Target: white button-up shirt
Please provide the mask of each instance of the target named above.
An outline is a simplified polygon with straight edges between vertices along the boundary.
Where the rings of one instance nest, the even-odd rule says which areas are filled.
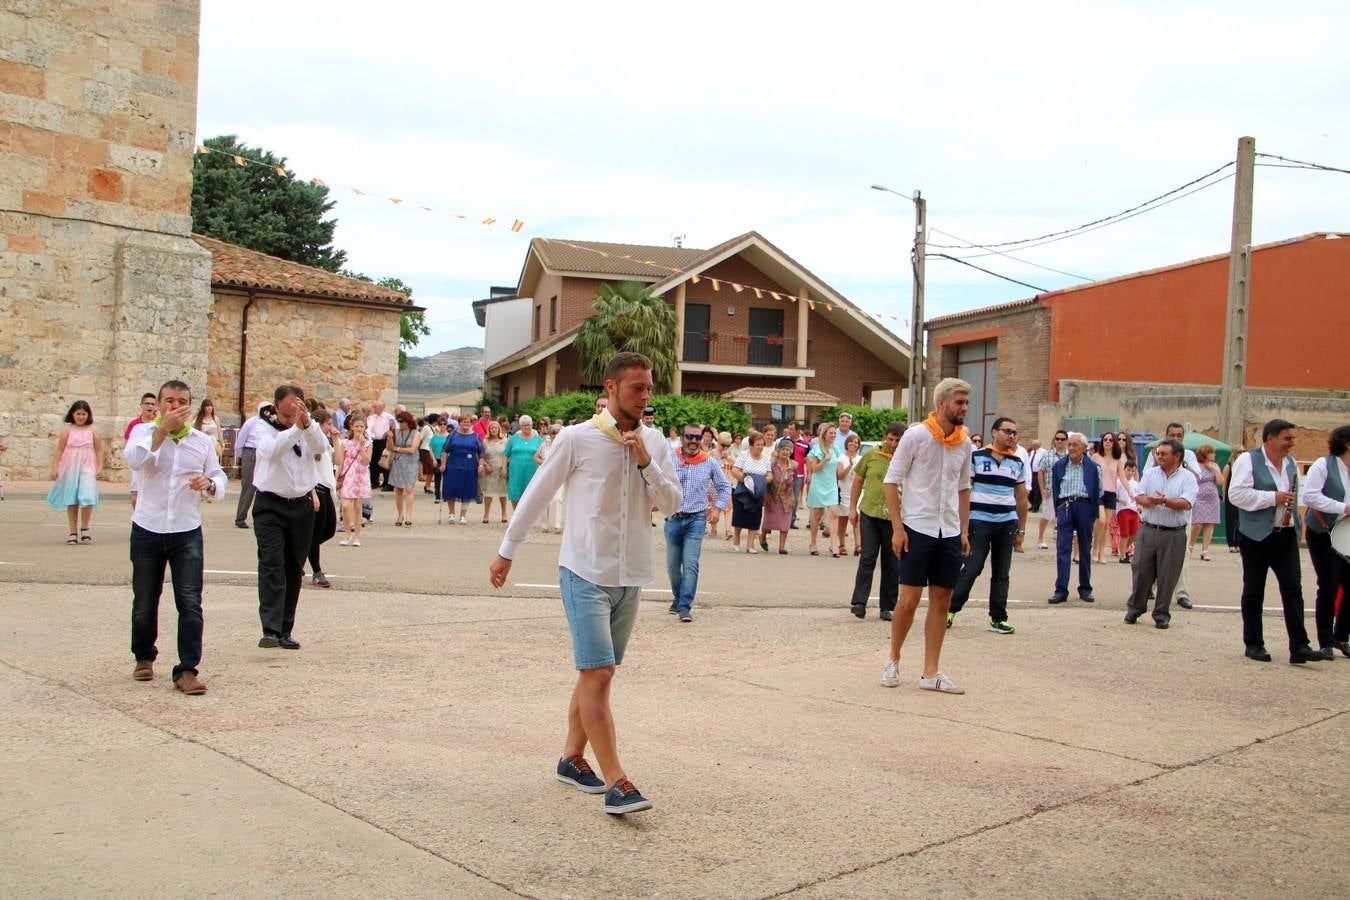
[[[311,421],[309,428],[303,430],[296,425],[280,431],[264,420],[256,426],[257,441],[254,476],[254,487],[290,500],[308,494],[319,481],[318,469],[327,441],[318,422]],[[299,448],[299,455],[293,448]]]
[[[166,437],[157,450],[151,450],[155,424],[140,424],[132,431],[124,456],[131,469],[140,473],[140,491],[131,521],[144,529],[159,534],[175,534],[194,530],[201,525],[199,499],[203,493],[212,503],[225,495],[227,479],[216,454],[214,439],[195,429],[178,442]],[[203,475],[214,483],[215,493],[193,491],[189,485],[194,475]]]
[[[1308,508],[1321,512],[1329,526],[1346,514],[1347,504],[1350,500],[1350,473],[1344,460],[1336,458],[1333,463],[1338,467],[1342,485],[1346,487],[1348,499],[1336,500],[1325,495],[1324,490],[1328,475],[1327,456],[1322,456],[1317,459],[1309,469],[1305,479],[1301,500]]]
[[[592,584],[608,587],[625,587],[649,584],[654,578],[650,517],[653,504],[667,517],[678,511],[683,495],[665,438],[658,429],[642,426],[640,434],[651,460],[644,469],[639,469],[633,452],[588,421],[564,428],[554,440],[545,461],[535,473],[514,512],[498,553],[502,558],[513,560],[532,527],[559,489],[566,485],[566,522],[558,563]]]
[[[1252,512],[1275,506],[1276,502],[1275,492],[1255,490],[1250,452],[1243,451],[1239,453],[1232,466],[1229,487],[1229,499],[1237,508]],[[1279,467],[1273,466],[1262,447],[1259,452],[1279,491],[1290,491],[1289,480],[1283,462]],[[1278,515],[1276,525],[1280,524]]]
[[[1135,492],[1137,496],[1151,496],[1160,491],[1166,499],[1184,499],[1193,505],[1198,493],[1198,482],[1195,475],[1180,464],[1170,476],[1158,465],[1146,471]],[[1144,523],[1167,528],[1183,527],[1191,523],[1191,509],[1173,509],[1160,504],[1146,508],[1140,507],[1140,517]]]
[[[954,447],[949,447],[933,437],[925,424],[917,422],[905,431],[884,477],[884,483],[902,487],[902,519],[904,525],[917,532],[936,538],[958,538],[962,532],[960,517],[960,492],[970,490],[973,445],[968,438]]]

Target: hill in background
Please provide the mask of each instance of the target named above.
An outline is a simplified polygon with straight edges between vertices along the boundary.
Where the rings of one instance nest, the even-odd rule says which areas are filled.
[[[399,390],[401,394],[448,395],[481,388],[484,382],[483,347],[462,347],[457,349],[445,351],[428,357],[408,357],[406,369],[399,374]]]

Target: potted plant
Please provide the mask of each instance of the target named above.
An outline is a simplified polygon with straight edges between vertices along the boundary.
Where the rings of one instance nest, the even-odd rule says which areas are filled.
[[[750,344],[750,336],[746,335],[736,335],[732,337],[734,342],[740,344]]]
[[[706,331],[700,333],[700,337],[706,342],[714,342],[718,339],[719,335],[715,330],[710,328]]]
[[[778,334],[770,334],[766,336],[766,344],[770,346],[782,346],[784,342],[782,335]]]

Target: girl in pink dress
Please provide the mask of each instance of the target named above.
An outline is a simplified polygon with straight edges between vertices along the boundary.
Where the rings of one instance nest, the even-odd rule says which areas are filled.
[[[373,446],[366,432],[367,427],[365,417],[354,412],[347,420],[348,437],[340,443],[341,456],[338,465],[338,495],[341,501],[344,535],[339,546],[361,546],[360,540],[362,523],[362,500],[371,496],[370,465]]]
[[[90,528],[93,509],[98,505],[97,475],[103,464],[102,441],[93,428],[92,410],[86,401],[78,400],[72,404],[64,420],[68,425],[62,434],[55,451],[50,476],[54,482],[47,498],[54,511],[64,509],[67,513],[69,529],[66,544],[92,543]]]

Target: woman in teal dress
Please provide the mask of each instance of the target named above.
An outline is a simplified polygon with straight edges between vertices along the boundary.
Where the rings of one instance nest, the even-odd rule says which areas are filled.
[[[519,417],[519,431],[508,438],[504,451],[504,462],[507,472],[507,495],[514,508],[518,503],[539,465],[534,457],[542,444],[542,436],[534,430],[532,418],[526,414]]]
[[[809,451],[806,458],[806,468],[809,485],[806,504],[810,511],[810,555],[818,555],[817,537],[823,522],[827,539],[830,534],[828,530],[832,514],[839,501],[839,487],[835,472],[838,456],[835,441],[837,430],[835,426],[827,423],[821,427],[818,441]],[[831,555],[835,557],[839,555],[831,542]]]

